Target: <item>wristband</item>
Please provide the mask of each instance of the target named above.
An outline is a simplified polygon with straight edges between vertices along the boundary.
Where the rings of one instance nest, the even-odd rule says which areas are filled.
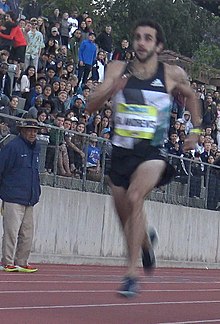
[[[202,132],[200,128],[196,127],[197,128],[194,128],[190,130],[190,134],[193,134],[200,135]]]

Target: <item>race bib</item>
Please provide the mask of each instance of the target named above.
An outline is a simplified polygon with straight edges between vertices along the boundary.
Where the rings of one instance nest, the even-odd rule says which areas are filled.
[[[132,138],[153,139],[156,129],[157,121],[157,108],[152,106],[120,103],[117,105],[115,119],[115,133],[121,136],[132,137]]]

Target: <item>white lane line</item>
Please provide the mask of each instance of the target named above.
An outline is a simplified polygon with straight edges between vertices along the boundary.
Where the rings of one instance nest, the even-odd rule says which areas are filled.
[[[19,294],[38,293],[63,293],[61,294],[68,293],[113,293],[116,291],[114,290],[67,290],[63,290],[59,289],[61,290],[16,290],[10,290],[0,291],[0,295],[5,294]],[[178,289],[171,290],[173,289],[167,290],[158,289],[152,290],[145,290],[141,289],[140,292],[144,292],[151,293],[159,292],[163,293],[172,292],[176,293],[181,292],[219,292],[220,290],[220,289],[199,289],[193,290],[195,289],[190,290],[182,289],[176,290]]]
[[[219,304],[220,300],[215,300],[217,301],[184,301],[178,302],[174,301],[166,302],[148,302],[132,303],[102,304],[89,304],[69,305],[54,305],[34,306],[27,306],[7,307],[0,307],[0,311],[9,310],[25,310],[46,309],[54,309],[69,308],[76,309],[89,308],[120,307],[127,306],[129,307],[134,306],[138,306],[169,305],[179,305],[204,304]]]
[[[21,280],[0,280],[0,286],[2,282],[3,283],[18,283],[27,284],[42,283],[57,283],[57,284],[61,283],[70,284],[70,283],[75,284],[116,284],[122,282],[117,280],[113,281],[108,281],[102,280],[104,281],[94,280],[88,280],[90,281],[84,280],[78,280],[80,281],[74,280],[67,280],[63,281],[55,280],[31,280],[27,281]],[[220,284],[220,281],[207,281],[203,282],[195,281],[184,281],[174,282],[162,281],[164,282],[158,281],[142,281],[141,279],[140,283],[143,284],[149,284],[149,285],[153,284],[157,284],[182,285],[190,285],[194,284],[199,285],[207,285]]]
[[[192,321],[176,322],[162,322],[156,324],[193,324],[208,323],[206,324],[211,323],[220,323],[220,318],[218,319],[210,320],[206,320]]]

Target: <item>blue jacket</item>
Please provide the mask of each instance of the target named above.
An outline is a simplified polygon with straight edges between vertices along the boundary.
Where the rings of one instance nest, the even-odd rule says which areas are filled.
[[[96,59],[96,55],[97,49],[95,44],[89,40],[85,40],[80,44],[79,53],[79,61],[83,61],[84,64],[93,65],[94,65]]]
[[[32,144],[27,141],[19,135],[14,139],[7,144],[0,152],[0,198],[4,201],[18,204],[28,206],[34,206],[39,200],[40,195],[41,191],[40,186],[40,181],[38,168],[39,162],[40,145],[37,142]]]

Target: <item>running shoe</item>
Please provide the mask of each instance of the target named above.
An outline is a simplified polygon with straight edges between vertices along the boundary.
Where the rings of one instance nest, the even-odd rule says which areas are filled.
[[[7,272],[18,272],[18,267],[13,265],[7,265],[3,267],[3,270]]]
[[[144,270],[149,273],[150,272],[154,270],[156,266],[156,259],[153,247],[154,248],[158,241],[158,235],[155,228],[154,227],[150,227],[152,228],[149,228],[148,233],[151,245],[148,249],[144,248],[142,248],[142,262]]]
[[[27,273],[32,273],[38,271],[38,269],[29,265],[25,266],[20,266],[16,267],[19,269],[16,271],[20,272]]]
[[[119,290],[118,289],[118,294],[124,297],[128,298],[136,296],[138,292],[138,283],[137,278],[131,277],[124,277],[122,284]]]

